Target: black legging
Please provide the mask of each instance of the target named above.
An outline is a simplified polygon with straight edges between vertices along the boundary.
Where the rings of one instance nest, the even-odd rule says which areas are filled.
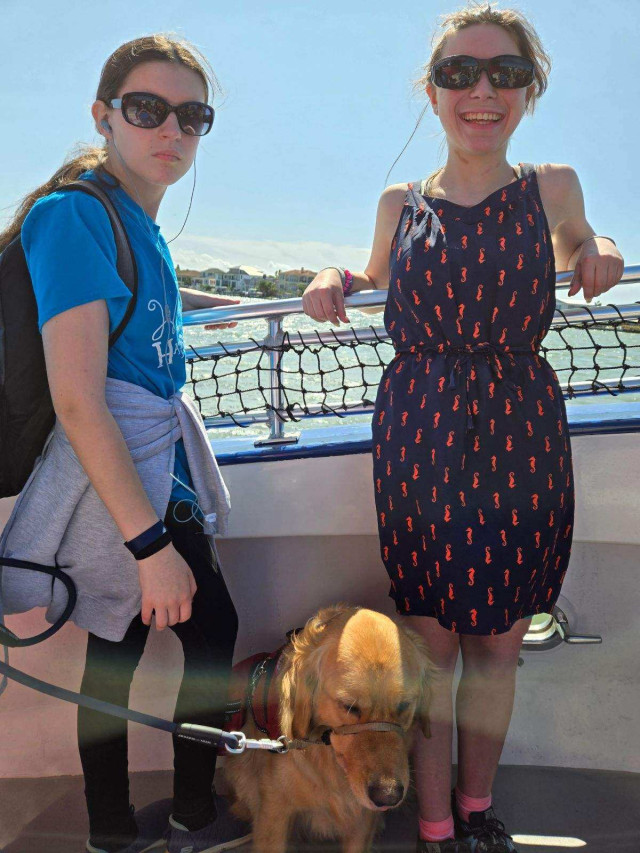
[[[192,615],[188,621],[170,626],[182,643],[184,655],[184,673],[178,695],[174,718],[175,722],[193,722],[215,727],[222,727],[233,652],[238,626],[237,615],[208,540],[197,520],[176,521],[173,515],[175,504],[169,504],[165,521],[172,534],[174,546],[191,568],[198,588],[192,603]],[[135,825],[130,814],[127,745],[127,721],[81,707],[78,711],[78,735],[92,843],[114,849],[125,845],[135,836]],[[89,633],[82,693],[123,706],[128,706],[130,686],[145,645],[149,630],[138,615],[131,623],[122,642],[112,642]],[[212,747],[174,738],[174,792],[173,813],[180,822],[202,824],[215,818],[215,802],[212,791],[217,752]]]

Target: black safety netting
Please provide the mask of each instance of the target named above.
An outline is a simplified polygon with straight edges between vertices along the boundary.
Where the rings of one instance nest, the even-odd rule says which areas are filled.
[[[189,369],[187,391],[193,397],[205,419],[227,418],[242,427],[252,418],[276,410],[282,420],[298,421],[304,414],[345,416],[359,409],[373,406],[382,371],[395,354],[384,329],[370,327],[346,331],[315,333],[285,332],[276,346],[254,340],[250,349],[241,351],[231,343],[223,345],[216,354],[203,357],[198,347],[188,346]],[[640,390],[640,318],[626,319],[620,314],[614,319],[600,320],[589,312],[591,318],[577,322],[558,311],[552,328],[542,343],[541,353],[554,367],[566,398],[581,393],[608,393],[614,395],[621,391]],[[281,404],[278,409],[273,393],[279,382]],[[270,372],[275,354],[278,365],[277,375]]]

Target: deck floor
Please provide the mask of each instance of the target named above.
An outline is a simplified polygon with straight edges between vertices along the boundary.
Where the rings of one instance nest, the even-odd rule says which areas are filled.
[[[640,849],[640,774],[554,768],[505,766],[500,768],[494,789],[494,802],[498,816],[517,840],[520,853],[565,853],[572,849],[581,849],[589,853],[638,853]],[[6,853],[82,853],[87,835],[87,824],[80,776],[55,778],[0,780],[0,850]],[[387,815],[384,833],[377,839],[375,849],[381,853],[411,853],[415,850],[416,816],[415,800],[410,796],[403,806]],[[170,772],[132,773],[131,786],[132,799],[138,807],[167,796],[171,788]],[[290,844],[290,851],[333,851],[339,849],[325,845],[310,845],[300,840]],[[518,840],[518,836],[529,836],[526,840]],[[240,849],[251,853],[248,845]]]

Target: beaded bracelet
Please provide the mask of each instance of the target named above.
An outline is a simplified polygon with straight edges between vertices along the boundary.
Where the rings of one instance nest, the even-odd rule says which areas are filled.
[[[346,269],[344,271],[343,294],[345,297],[350,293],[353,287],[354,278],[352,273]]]
[[[337,271],[340,277],[344,297],[345,296],[349,295],[352,290],[354,278],[352,273],[348,269],[331,266],[323,268],[320,272],[330,269]]]

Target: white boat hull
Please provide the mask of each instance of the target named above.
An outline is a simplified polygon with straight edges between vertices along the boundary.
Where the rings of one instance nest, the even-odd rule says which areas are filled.
[[[583,435],[572,438],[577,497],[574,548],[560,603],[568,617],[572,632],[602,635],[602,645],[560,645],[548,651],[523,653],[514,716],[502,761],[509,764],[640,771],[638,750],[640,662],[637,637],[640,588],[637,575],[640,552],[640,432],[620,434]],[[393,613],[388,579],[379,555],[369,453],[224,465],[233,505],[229,535],[219,543],[224,571],[241,619],[237,658],[278,646],[287,630],[303,623],[319,606],[341,600]],[[75,736],[75,708],[11,683],[0,701],[4,737],[0,760],[0,777],[61,775],[80,773]],[[171,717],[181,670],[180,649],[171,632],[153,635],[132,689],[131,707]],[[85,644],[84,633],[70,625],[41,646],[12,652],[12,664],[70,689],[79,688]],[[165,769],[171,766],[171,739],[156,731],[134,727],[130,757],[131,770]],[[16,633],[33,633],[35,613],[9,619]],[[0,526],[5,522],[12,501],[0,501]]]

